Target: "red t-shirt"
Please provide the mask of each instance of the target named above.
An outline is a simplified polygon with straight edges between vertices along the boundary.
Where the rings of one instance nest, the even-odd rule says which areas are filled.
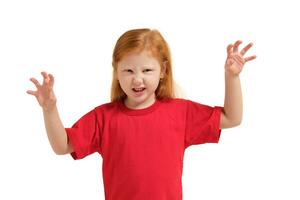
[[[222,107],[217,106],[212,107],[183,99],[173,99],[168,101],[156,100],[154,104],[147,108],[135,110],[127,108],[121,101],[103,104],[95,108],[83,116],[70,128],[66,128],[66,132],[74,150],[71,155],[75,160],[83,158],[97,151],[103,157],[103,163],[102,167],[105,196],[105,200],[182,200],[182,176],[184,152],[187,147],[191,145],[207,143],[218,143],[221,131],[220,126],[220,116]]]

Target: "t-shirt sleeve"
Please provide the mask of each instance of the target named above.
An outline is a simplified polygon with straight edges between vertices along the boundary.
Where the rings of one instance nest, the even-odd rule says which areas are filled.
[[[186,114],[186,118],[185,141],[185,148],[191,145],[201,144],[208,143],[218,143],[220,136],[221,132],[220,125],[221,112],[223,107],[217,106],[213,107],[188,100],[187,101]]]
[[[101,153],[101,134],[99,122],[95,109],[87,113],[83,116],[70,128],[65,128],[67,134],[68,140],[71,144],[73,148],[73,152],[71,152],[71,155],[75,161],[76,160],[81,159],[95,152],[99,152],[100,155]]]

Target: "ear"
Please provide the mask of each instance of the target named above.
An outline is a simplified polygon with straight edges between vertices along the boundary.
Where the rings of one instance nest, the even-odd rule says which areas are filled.
[[[160,78],[164,78],[164,77],[166,73],[167,63],[169,61],[164,61],[162,66],[161,67],[161,71]]]

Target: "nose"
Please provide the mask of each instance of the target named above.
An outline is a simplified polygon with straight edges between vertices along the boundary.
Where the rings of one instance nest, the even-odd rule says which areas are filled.
[[[143,77],[142,76],[137,74],[137,76],[136,74],[133,78],[133,84],[137,86],[139,86],[143,81]]]

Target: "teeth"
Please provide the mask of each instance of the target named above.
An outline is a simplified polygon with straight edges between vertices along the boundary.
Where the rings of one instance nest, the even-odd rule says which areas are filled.
[[[137,91],[141,91],[145,89],[143,88],[134,88],[133,90]]]

